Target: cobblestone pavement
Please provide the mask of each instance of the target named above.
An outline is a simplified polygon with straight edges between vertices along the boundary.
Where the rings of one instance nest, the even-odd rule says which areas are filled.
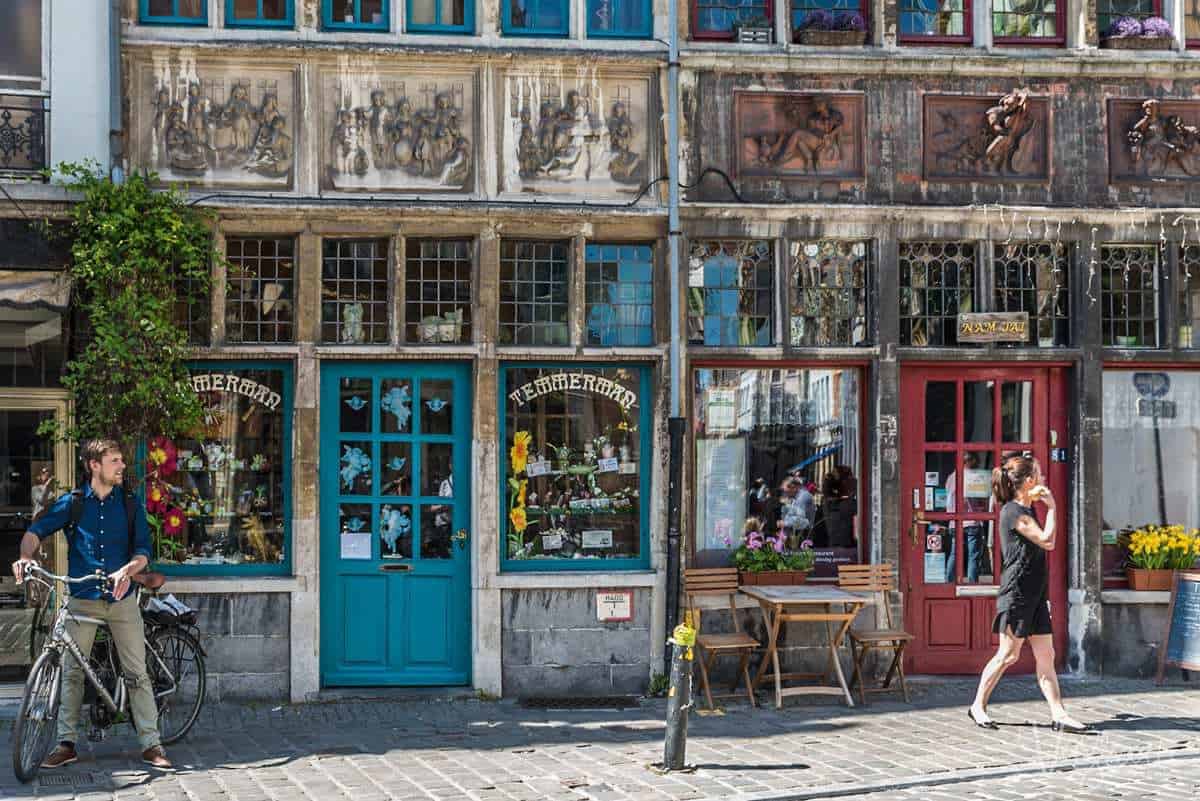
[[[927,681],[914,686],[913,705],[879,697],[866,709],[831,704],[829,698],[791,700],[782,711],[734,703],[721,715],[693,713],[690,721],[687,757],[695,771],[659,776],[648,767],[661,758],[665,703],[656,699],[627,710],[530,711],[508,701],[426,699],[345,701],[294,706],[223,706],[207,708],[192,736],[169,750],[181,770],[168,774],[143,771],[132,736],[123,732],[100,744],[85,744],[78,765],[46,775],[33,785],[17,785],[7,764],[0,769],[0,799],[27,797],[175,801],[470,799],[474,801],[680,799],[763,799],[848,797],[874,801],[886,799],[1195,798],[1200,794],[1200,686],[1155,688],[1147,681],[1064,681],[1069,707],[1080,718],[1099,727],[1096,736],[1054,734],[1031,676],[1004,679],[990,709],[1001,731],[975,729],[964,715],[974,684],[967,680]],[[12,704],[0,709],[0,750],[10,751]]]

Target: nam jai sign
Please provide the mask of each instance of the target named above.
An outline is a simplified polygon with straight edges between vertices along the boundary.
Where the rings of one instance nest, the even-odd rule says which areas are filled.
[[[1028,341],[1029,323],[1027,312],[1001,312],[997,313],[959,313],[957,320],[958,327],[957,340],[961,343],[1022,342]]]
[[[193,389],[196,393],[213,392],[223,392],[243,395],[251,400],[262,404],[272,411],[276,410],[281,402],[281,396],[267,386],[247,378],[232,374],[207,373],[192,376],[191,381]]]
[[[542,376],[519,387],[508,395],[509,399],[518,405],[524,405],[537,398],[551,393],[571,390],[587,392],[610,398],[627,410],[631,410],[638,403],[636,394],[617,383],[601,376],[588,373],[569,373],[561,372]]]

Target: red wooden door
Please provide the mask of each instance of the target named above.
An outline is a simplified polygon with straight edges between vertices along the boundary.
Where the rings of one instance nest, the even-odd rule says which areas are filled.
[[[1028,452],[1038,459],[1058,503],[1058,536],[1055,550],[1050,553],[1050,595],[1057,659],[1061,663],[1066,651],[1067,478],[1066,371],[1060,368],[1016,366],[906,367],[902,374],[901,399],[902,561],[906,627],[916,638],[907,651],[906,669],[916,673],[977,673],[994,653],[999,638],[991,630],[1001,569],[1001,542],[997,526],[999,509],[991,500],[991,471],[1010,453]],[[1027,647],[1013,671],[1032,672],[1033,656]]]

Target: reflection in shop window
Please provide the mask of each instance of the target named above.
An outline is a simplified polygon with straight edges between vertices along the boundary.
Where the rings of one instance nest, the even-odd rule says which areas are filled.
[[[971,0],[900,0],[899,7],[900,33],[902,40],[916,42],[925,41],[960,40],[969,43],[971,36]]]
[[[899,246],[901,345],[938,347],[953,346],[957,343],[957,314],[973,311],[973,296],[976,248],[973,242],[901,242]]]
[[[1179,318],[1179,347],[1186,348],[1196,347],[1200,342],[1200,337],[1196,336],[1194,328],[1200,323],[1200,246],[1190,245],[1181,248],[1180,271]]]
[[[1120,347],[1158,347],[1158,281],[1159,249],[1152,245],[1106,245],[1101,248],[1101,296],[1103,345]]]
[[[1014,40],[1035,39],[1050,42],[1063,40],[1063,24],[1060,20],[1060,8],[1066,8],[1063,0],[992,0],[992,13],[993,35],[996,40]]]
[[[229,266],[226,282],[226,340],[231,343],[285,343],[294,341],[294,240],[290,238],[260,238],[230,237],[225,244]]]
[[[286,569],[290,459],[290,380],[283,367],[246,367],[224,364],[203,364],[192,367],[192,385],[206,407],[202,428],[194,436],[172,440],[162,437],[152,440],[148,448],[146,499],[156,563],[161,566],[235,566],[260,572],[282,572]]]
[[[1124,537],[1130,530],[1149,524],[1181,524],[1188,529],[1200,527],[1200,371],[1106,370],[1103,376],[1103,492],[1104,568],[1106,577],[1124,577]]]
[[[870,270],[870,243],[832,240],[799,241],[791,243],[792,290],[790,328],[790,339],[792,347],[861,345],[867,341],[867,283]]]
[[[859,373],[852,368],[824,369],[701,369],[694,372],[696,547],[697,552],[727,552],[738,546],[747,517],[757,517],[768,532],[785,531],[789,548],[798,548],[809,539],[817,552],[815,575],[834,576],[837,563],[858,562],[861,556],[858,481],[863,469],[860,450]]]
[[[711,346],[767,346],[774,342],[774,262],[771,244],[765,241],[713,241],[693,243],[689,260],[688,331],[689,343]]]
[[[1044,347],[1065,346],[1069,344],[1070,322],[1068,289],[1069,251],[1065,242],[1023,242],[1006,244],[994,243],[994,281],[993,310],[999,312],[1027,312],[1029,316],[1029,340],[1024,344]]]
[[[644,501],[650,483],[646,457],[649,411],[645,404],[648,376],[645,368],[598,368],[564,365],[556,367],[503,369],[504,419],[502,457],[505,463],[503,500],[506,567],[517,569],[537,563],[556,563],[569,567],[586,567],[585,561],[610,566],[618,559],[626,566],[645,566],[648,517]]]

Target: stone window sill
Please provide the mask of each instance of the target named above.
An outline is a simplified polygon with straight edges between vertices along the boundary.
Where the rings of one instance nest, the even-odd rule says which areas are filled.
[[[1101,592],[1101,600],[1103,604],[1123,605],[1152,604],[1169,604],[1170,596],[1170,591],[1139,591],[1124,589],[1118,590],[1106,590]]]
[[[305,591],[307,582],[305,576],[281,576],[211,577],[169,576],[161,592],[180,594],[205,594],[296,593]]]

